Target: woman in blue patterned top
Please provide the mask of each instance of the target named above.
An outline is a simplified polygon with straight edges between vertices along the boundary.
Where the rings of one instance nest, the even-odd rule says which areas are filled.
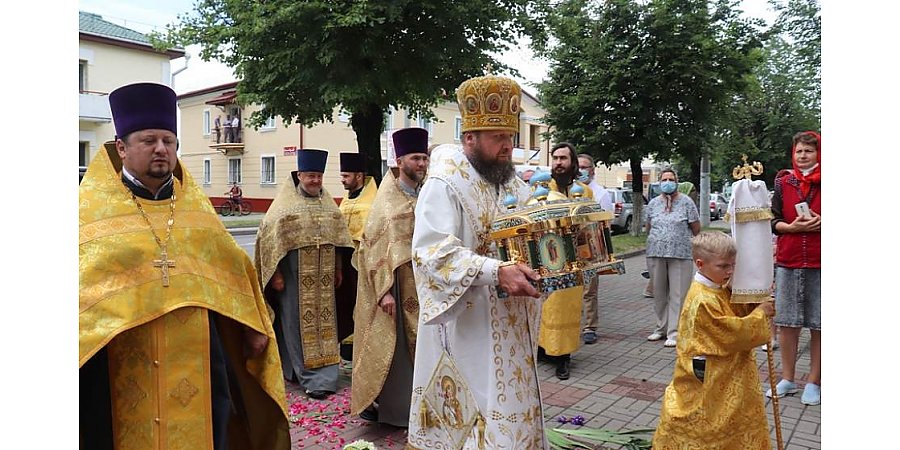
[[[646,338],[651,341],[666,339],[664,346],[675,347],[678,332],[677,328],[682,304],[693,275],[693,266],[691,248],[691,239],[700,232],[699,213],[696,205],[688,196],[677,192],[678,181],[676,172],[670,168],[662,170],[659,177],[662,194],[652,199],[645,209],[644,223],[649,231],[646,254],[648,267],[653,285],[654,307],[657,319],[654,332]]]

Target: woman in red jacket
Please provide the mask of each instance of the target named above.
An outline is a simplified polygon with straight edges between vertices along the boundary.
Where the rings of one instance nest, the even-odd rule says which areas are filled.
[[[800,332],[804,328],[810,329],[810,372],[801,399],[802,403],[808,405],[820,405],[821,359],[821,203],[820,174],[821,147],[820,136],[817,132],[807,131],[794,135],[792,150],[793,169],[790,174],[776,179],[772,205],[772,228],[777,237],[776,270],[776,309],[775,324],[779,325],[782,361],[782,378],[775,388],[779,397],[794,394],[799,390],[796,384],[795,369]],[[771,388],[766,395],[772,397]]]

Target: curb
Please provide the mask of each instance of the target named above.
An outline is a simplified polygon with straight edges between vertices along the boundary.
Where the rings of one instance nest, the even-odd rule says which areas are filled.
[[[618,259],[622,260],[636,256],[642,255],[646,252],[646,248],[642,248],[644,249],[639,249],[619,254],[614,254],[614,256]]]
[[[227,230],[232,236],[245,235],[249,235],[256,234],[259,228],[253,227],[249,227],[247,228],[227,228]]]

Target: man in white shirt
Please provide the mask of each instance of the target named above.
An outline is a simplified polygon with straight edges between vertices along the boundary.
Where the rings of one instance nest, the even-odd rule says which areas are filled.
[[[237,143],[242,141],[240,134],[240,120],[238,115],[234,115],[231,124],[231,129],[233,138],[232,142],[236,142]]]
[[[582,340],[587,344],[594,344],[597,340],[598,310],[598,277],[594,277],[589,286],[585,291],[584,300],[584,313],[586,317],[586,322],[582,334]],[[613,211],[612,195],[604,187],[595,181],[595,169],[594,160],[592,156],[586,153],[582,153],[578,155],[578,162],[580,173],[587,176],[588,180],[583,182],[588,184],[594,194],[594,197],[605,211]]]

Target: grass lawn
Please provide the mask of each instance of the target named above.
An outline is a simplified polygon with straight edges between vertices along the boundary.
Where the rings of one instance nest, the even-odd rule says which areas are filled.
[[[615,254],[621,254],[645,248],[647,236],[646,234],[641,234],[637,236],[633,236],[627,233],[612,235],[613,250]]]
[[[615,254],[621,254],[637,250],[646,248],[647,234],[643,233],[637,236],[633,236],[628,233],[624,233],[620,234],[612,235],[613,249],[615,250]],[[701,229],[704,231],[720,231],[730,235],[730,230],[714,227],[706,227]]]

